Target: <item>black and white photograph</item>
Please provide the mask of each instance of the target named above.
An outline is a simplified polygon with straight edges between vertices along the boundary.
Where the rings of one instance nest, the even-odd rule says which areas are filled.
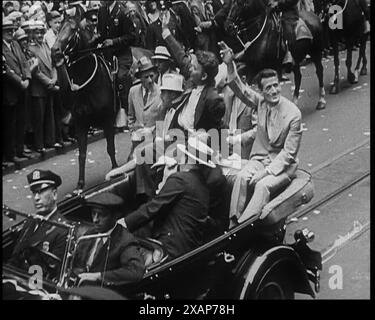
[[[370,188],[371,0],[276,0],[54,1],[2,1],[2,258],[2,300],[126,300],[136,319],[215,317],[237,318],[242,313],[241,300],[370,300]]]

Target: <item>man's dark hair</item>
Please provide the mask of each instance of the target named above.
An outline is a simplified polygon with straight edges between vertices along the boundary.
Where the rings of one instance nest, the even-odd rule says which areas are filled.
[[[264,69],[258,73],[255,78],[259,89],[261,90],[263,89],[262,84],[262,80],[266,78],[277,77],[279,77],[278,76],[277,72],[273,69]]]
[[[219,66],[218,60],[215,55],[214,53],[206,51],[197,51],[196,54],[197,59],[198,63],[202,66],[203,71],[207,74],[207,79],[204,81],[208,84],[213,83],[218,72],[218,64]]]

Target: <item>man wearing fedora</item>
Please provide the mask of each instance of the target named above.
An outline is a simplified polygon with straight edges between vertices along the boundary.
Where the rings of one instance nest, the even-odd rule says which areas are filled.
[[[129,129],[133,132],[141,128],[151,128],[155,126],[155,122],[159,117],[161,107],[160,90],[159,86],[154,81],[157,75],[156,70],[157,69],[149,59],[145,56],[138,60],[138,69],[135,75],[142,81],[130,89],[128,98],[129,112]]]
[[[31,85],[31,92],[33,109],[34,139],[35,147],[37,152],[43,153],[46,148],[62,148],[63,146],[60,142],[56,142],[55,123],[55,115],[53,101],[54,93],[58,92],[60,89],[57,83],[57,73],[56,68],[52,65],[51,53],[50,49],[44,40],[45,28],[45,24],[41,21],[36,21],[34,24],[34,44],[30,44],[29,49],[35,55],[38,60],[38,68],[33,74]]]
[[[29,66],[25,56],[18,42],[13,38],[14,28],[13,24],[10,20],[4,19],[2,23],[2,33],[3,39],[2,52],[7,68],[4,75],[3,90],[3,139],[4,146],[3,159],[3,165],[7,166],[13,162],[25,160],[27,155],[24,149],[25,111],[25,96],[31,80],[31,75]]]
[[[86,204],[91,210],[91,216],[94,227],[86,232],[85,235],[106,234],[106,237],[96,238],[84,242],[78,248],[77,253],[73,262],[73,271],[79,278],[81,283],[85,282],[98,283],[102,282],[104,285],[133,283],[141,280],[144,274],[145,266],[140,250],[138,241],[135,238],[129,231],[117,222],[121,215],[121,209],[124,203],[123,199],[117,195],[109,192],[104,192],[86,200]]]
[[[154,56],[151,57],[152,60],[157,67],[159,73],[157,77],[156,83],[160,86],[162,85],[162,79],[164,74],[171,73],[179,73],[176,69],[175,63],[167,48],[163,46],[159,46],[155,48]]]
[[[196,137],[191,137],[188,141],[188,146],[177,144],[179,154],[183,156],[176,173],[172,173],[166,180],[159,193],[146,203],[142,205],[135,211],[125,216],[124,220],[129,230],[132,232],[153,222],[151,229],[150,236],[162,242],[168,255],[168,259],[172,259],[186,253],[204,243],[207,229],[210,222],[209,213],[209,198],[210,192],[207,183],[207,178],[210,171],[215,165],[211,159],[214,151]]]
[[[46,220],[40,223],[33,219],[26,220],[18,239],[9,263],[17,267],[28,271],[29,266],[36,265],[42,267],[44,277],[51,278],[58,276],[66,246],[67,229],[48,224],[48,221],[62,223],[66,222],[65,218],[59,212],[57,205],[57,189],[62,183],[61,177],[49,170],[46,171],[37,169],[27,175],[28,184],[33,195],[33,200],[37,215],[43,216]]]

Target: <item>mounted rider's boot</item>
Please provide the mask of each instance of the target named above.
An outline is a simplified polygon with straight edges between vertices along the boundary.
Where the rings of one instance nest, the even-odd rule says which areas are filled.
[[[282,64],[284,69],[286,73],[290,73],[294,64],[294,60],[290,51],[287,45],[287,50],[285,56],[284,56]]]

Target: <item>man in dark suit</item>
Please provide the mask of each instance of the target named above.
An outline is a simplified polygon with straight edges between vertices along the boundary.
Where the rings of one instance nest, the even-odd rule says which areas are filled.
[[[195,248],[204,243],[208,228],[210,226],[209,209],[210,192],[207,182],[207,178],[212,168],[215,168],[215,164],[209,159],[212,155],[212,149],[195,137],[191,137],[188,141],[188,147],[179,143],[178,148],[180,154],[188,156],[188,162],[182,161],[179,166],[178,172],[171,174],[166,180],[163,186],[159,192],[154,198],[123,218],[130,231],[134,231],[146,225],[152,221],[153,223],[150,236],[162,242],[170,260],[177,257]]]
[[[9,263],[28,272],[29,267],[33,265],[38,265],[42,268],[44,277],[53,279],[58,276],[62,260],[63,260],[67,242],[67,229],[62,227],[52,225],[47,221],[62,223],[66,222],[65,218],[59,213],[57,206],[57,188],[62,184],[61,177],[50,171],[39,170],[35,170],[27,175],[28,182],[33,195],[33,199],[36,210],[36,214],[44,217],[46,220],[39,223],[34,219],[28,219],[25,223],[18,239]]]
[[[182,33],[182,31],[179,25],[179,22],[173,10],[169,9],[169,6],[162,6],[160,10],[159,16],[154,22],[150,23],[146,30],[146,35],[145,40],[146,48],[152,51],[154,51],[156,47],[161,46],[166,46],[165,41],[162,37],[162,15],[169,15],[168,27],[173,35],[181,44],[188,45],[188,43],[185,37]]]
[[[104,53],[107,60],[112,61],[113,56],[118,57],[118,63],[117,86],[122,107],[128,114],[128,100],[127,100],[132,81],[130,74],[130,68],[133,62],[131,47],[136,41],[136,32],[132,21],[126,16],[124,8],[116,1],[102,1],[106,4],[99,8],[98,17],[98,32],[100,36],[98,41],[103,42],[103,46],[109,49],[104,51]]]
[[[24,150],[25,118],[25,103],[26,91],[29,86],[31,75],[29,66],[25,56],[18,42],[13,39],[14,25],[10,20],[3,19],[2,28],[3,42],[2,51],[4,62],[7,67],[4,74],[3,89],[3,141],[4,143],[3,164],[7,165],[10,162],[16,162],[27,159]]]
[[[182,47],[178,43],[171,33],[168,27],[168,17],[163,15],[162,36],[166,42],[169,50],[177,62],[186,81],[185,86],[186,90],[179,98],[174,101],[174,105],[170,112],[174,114],[168,129],[178,128],[188,132],[203,129],[207,131],[211,129],[221,129],[223,124],[222,119],[225,113],[225,104],[215,88],[215,77],[218,72],[218,60],[212,52],[204,51],[199,51],[195,54],[186,54]]]
[[[123,199],[117,195],[107,192],[103,192],[87,200],[87,205],[91,208],[91,212],[94,228],[87,231],[85,236],[107,233],[107,237],[96,237],[82,242],[78,249],[76,257],[74,261],[74,272],[80,278],[80,282],[101,282],[105,285],[133,283],[141,280],[145,270],[145,265],[139,249],[139,244],[132,234],[125,228],[121,225],[116,223],[119,216],[120,209],[123,205]]]
[[[38,152],[45,152],[45,147],[52,148],[62,148],[61,144],[56,142],[55,129],[55,115],[53,103],[53,95],[60,90],[59,86],[57,84],[57,73],[56,69],[52,64],[51,54],[50,49],[44,41],[45,27],[44,23],[41,21],[36,21],[34,25],[34,44],[30,44],[29,49],[35,56],[38,60],[38,69],[32,74],[31,90],[32,102],[33,106],[32,111],[33,118],[35,147]]]

